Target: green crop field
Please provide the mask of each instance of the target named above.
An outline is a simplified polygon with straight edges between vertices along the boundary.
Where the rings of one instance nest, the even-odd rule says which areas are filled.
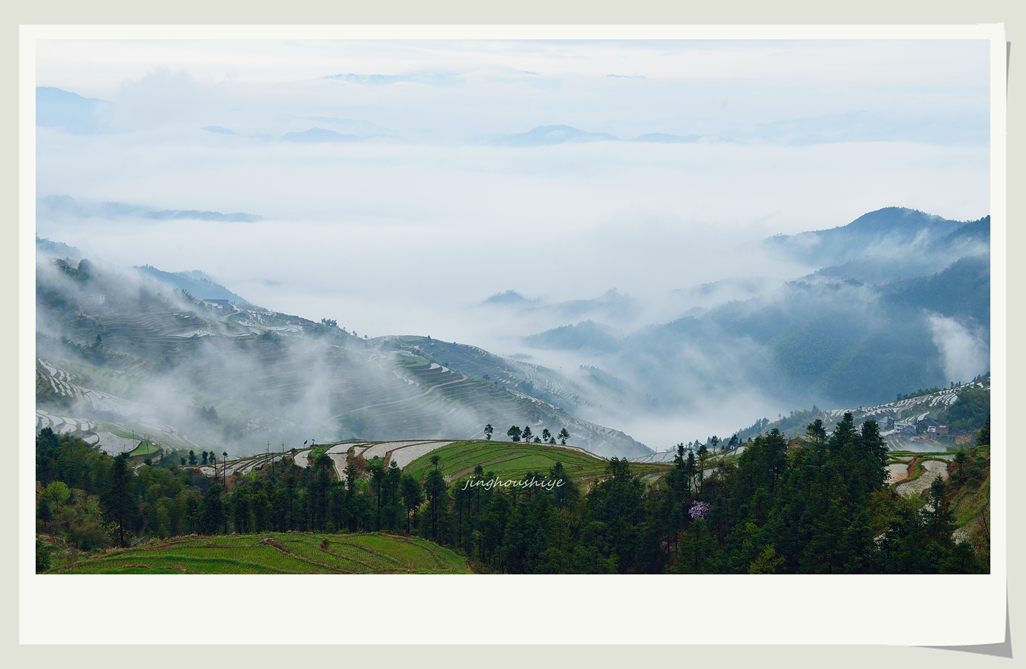
[[[129,457],[139,456],[152,454],[158,452],[161,448],[143,439],[133,451],[129,453]]]
[[[461,441],[440,448],[411,462],[404,471],[421,481],[431,465],[431,456],[440,457],[439,470],[453,481],[472,475],[473,470],[479,463],[486,473],[490,472],[499,478],[518,479],[530,472],[546,473],[559,461],[574,481],[586,481],[604,476],[608,462],[594,456],[555,446],[538,443],[487,441]],[[665,473],[670,467],[664,464],[632,463],[631,470],[639,476]]]
[[[422,539],[383,534],[314,534],[290,532],[206,537],[182,537],[140,547],[114,550],[100,556],[80,560],[55,573],[93,574],[164,574],[168,573],[217,574],[394,573],[430,574],[435,573],[471,573],[465,560],[449,550]],[[271,538],[274,542],[260,543]]]

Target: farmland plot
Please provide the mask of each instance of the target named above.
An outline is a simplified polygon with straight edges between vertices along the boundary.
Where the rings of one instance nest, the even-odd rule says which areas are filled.
[[[586,452],[555,448],[550,444],[489,441],[458,441],[436,449],[440,459],[439,470],[452,481],[471,474],[477,465],[481,465],[484,470],[502,479],[520,479],[530,472],[544,474],[558,462],[562,464],[569,477],[576,481],[587,481],[604,476],[607,464],[605,460]],[[431,466],[430,459],[435,453],[418,456],[404,470],[419,481]],[[654,473],[663,474],[669,469],[668,465],[631,463],[631,470],[639,476]]]
[[[256,469],[274,463],[280,462],[285,457],[281,454],[268,456],[266,455],[251,459],[246,466],[239,470],[239,474],[247,474]]]
[[[113,433],[104,431],[97,433],[101,450],[109,455],[117,455],[121,453],[129,453],[136,449],[142,441],[139,439],[132,439],[118,436]]]
[[[303,451],[297,452],[294,457],[294,462],[297,466],[305,468],[309,467],[309,454],[312,449],[308,449]]]
[[[887,466],[888,474],[888,485],[906,479],[908,476],[908,463],[896,463]]]
[[[115,550],[79,561],[63,569],[60,573],[101,573],[114,574],[131,573],[158,574],[319,573],[323,574],[370,573],[471,573],[465,560],[449,550],[421,539],[375,534],[342,534],[272,533],[268,535],[253,535],[176,538],[151,545]]]
[[[336,473],[340,481],[345,481],[344,473],[348,458],[348,449],[352,445],[348,443],[344,443],[333,446],[325,451],[326,455],[332,460]]]
[[[928,460],[922,463],[926,471],[918,478],[898,486],[895,490],[904,497],[918,497],[924,491],[929,489],[934,479],[939,476],[944,479],[948,479],[947,468],[947,463],[934,460]]]
[[[79,431],[87,432],[95,429],[97,425],[89,421],[60,415],[51,414],[43,410],[36,410],[36,421],[37,429],[50,428],[56,433],[71,433]]]
[[[434,441],[430,442],[423,442],[410,445],[392,451],[390,461],[395,462],[400,469],[404,469],[416,459],[444,446],[455,443],[451,441]]]
[[[362,453],[363,458],[367,460],[377,457],[384,458],[388,452],[405,447],[425,443],[422,441],[395,441],[391,442],[384,442],[373,444]]]
[[[71,382],[71,375],[64,370],[55,367],[50,363],[41,358],[37,360],[47,372],[38,371],[38,373],[44,375],[56,395],[78,399],[88,402],[93,410],[115,412],[123,416],[132,416],[155,415],[156,411],[155,406],[132,401],[109,393],[82,387]]]

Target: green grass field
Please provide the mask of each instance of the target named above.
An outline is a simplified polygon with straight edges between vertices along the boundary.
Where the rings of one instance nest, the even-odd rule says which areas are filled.
[[[129,457],[139,456],[152,454],[158,452],[160,448],[146,440],[142,440],[136,448],[129,453]]]
[[[546,473],[559,461],[573,480],[578,482],[587,481],[603,476],[608,462],[590,455],[539,443],[504,442],[498,441],[461,441],[440,448],[411,462],[404,471],[421,481],[431,465],[431,456],[439,455],[439,470],[453,481],[472,475],[475,466],[480,464],[486,473],[490,472],[501,479],[518,479],[530,472]],[[665,473],[670,468],[666,464],[632,463],[631,470],[639,476]]]
[[[167,574],[171,573],[210,574],[403,573],[423,574],[442,573],[472,573],[465,560],[449,550],[418,538],[381,534],[337,534],[267,533],[261,534],[202,537],[183,537],[139,547],[115,550],[97,557],[83,559],[54,573],[93,574]],[[259,543],[266,538],[273,538],[278,546]]]

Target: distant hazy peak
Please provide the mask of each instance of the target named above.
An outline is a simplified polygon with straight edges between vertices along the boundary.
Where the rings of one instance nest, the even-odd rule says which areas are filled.
[[[280,138],[284,141],[313,143],[328,142],[335,142],[358,141],[364,139],[356,135],[339,133],[335,131],[316,127],[313,127],[305,131],[299,132],[291,132],[287,133]]]
[[[36,125],[40,127],[54,128],[70,134],[87,135],[110,131],[110,122],[115,106],[113,102],[94,98],[86,98],[76,93],[53,87],[36,87]]]
[[[615,301],[630,300],[632,299],[629,294],[620,294],[616,288],[611,288],[604,293],[599,299],[606,301]]]
[[[511,289],[504,292],[493,295],[484,301],[485,304],[525,304],[533,302],[535,300],[529,300],[514,290]]]
[[[887,207],[862,215],[846,226],[838,226],[867,231],[890,231],[897,227],[924,227],[939,223],[944,223],[948,220],[936,215],[928,214],[918,210],[901,207]]]

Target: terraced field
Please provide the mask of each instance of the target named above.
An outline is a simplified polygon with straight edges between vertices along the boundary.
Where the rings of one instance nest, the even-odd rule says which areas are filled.
[[[451,482],[472,474],[474,467],[480,464],[484,470],[504,479],[518,479],[530,472],[545,473],[559,461],[575,481],[587,482],[604,476],[607,463],[605,459],[580,449],[542,444],[492,441],[459,441],[437,449],[414,460],[404,470],[421,481],[431,465],[431,457],[436,455],[440,458],[439,469]],[[653,481],[670,469],[667,465],[631,463],[633,473],[643,477],[654,475]]]
[[[940,477],[945,480],[948,480],[947,466],[946,462],[932,459],[919,462],[922,467],[922,473],[917,477],[895,486],[895,490],[901,495],[905,497],[919,497],[925,490],[929,489],[934,479]]]
[[[382,534],[314,534],[289,532],[265,534],[178,538],[155,544],[111,551],[101,556],[82,560],[56,573],[93,574],[305,574],[311,573],[400,574],[471,573],[466,561],[451,551],[422,539]]]
[[[343,425],[351,425],[360,433],[371,437],[387,435],[396,439],[411,439],[419,437],[479,433],[483,428],[477,415],[494,415],[523,420],[523,412],[510,411],[519,403],[505,391],[487,382],[467,377],[415,355],[397,355],[375,361],[385,370],[390,370],[397,383],[389,385],[360,384],[359,379],[354,379],[354,392],[338,397],[335,404],[335,419]]]

